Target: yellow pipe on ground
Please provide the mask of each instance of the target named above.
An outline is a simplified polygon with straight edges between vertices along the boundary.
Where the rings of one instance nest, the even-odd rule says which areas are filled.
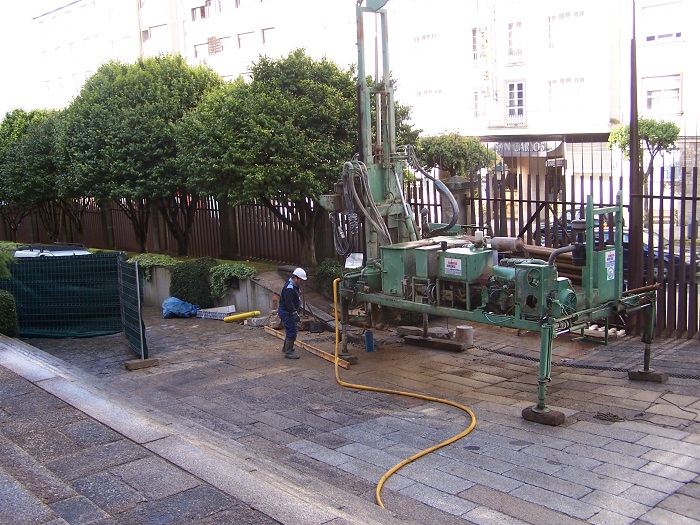
[[[375,495],[377,503],[380,507],[385,508],[381,496],[381,489],[390,476],[406,465],[424,456],[450,444],[469,434],[475,428],[476,422],[476,418],[473,412],[467,407],[450,400],[435,397],[411,392],[400,391],[350,383],[344,381],[340,379],[338,366],[339,356],[339,344],[340,340],[338,310],[338,284],[342,279],[337,277],[333,282],[335,327],[335,374],[337,383],[344,387],[352,388],[384,393],[401,395],[420,399],[433,402],[437,402],[452,406],[466,412],[469,416],[471,421],[468,427],[463,431],[458,434],[420,452],[404,460],[397,464],[384,474],[379,481],[375,490]]]
[[[228,316],[223,319],[226,322],[233,322],[260,315],[261,311],[252,311],[248,312]]]

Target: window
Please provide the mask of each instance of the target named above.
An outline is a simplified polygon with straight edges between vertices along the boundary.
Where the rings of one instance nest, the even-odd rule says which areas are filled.
[[[522,62],[522,39],[521,22],[508,23],[508,65],[521,64]]]
[[[194,21],[207,18],[208,14],[208,10],[206,6],[199,6],[201,7],[196,7],[191,9],[191,15],[192,21]]]
[[[269,44],[273,42],[274,42],[274,29],[275,28],[272,27],[268,28],[263,28],[261,31],[262,43],[265,44]]]
[[[478,60],[479,56],[478,42],[477,35],[477,30],[476,28],[472,28],[472,46],[473,60],[476,61]]]
[[[254,32],[247,32],[243,33],[239,33],[237,39],[238,37],[238,48],[244,48],[250,47],[253,43],[254,36]]]
[[[549,80],[548,84],[549,88],[549,109],[550,113],[560,113],[571,114],[576,113],[580,106],[579,102],[582,98],[584,83],[584,78],[578,77],[567,77],[563,78]]]
[[[511,82],[507,84],[508,99],[507,106],[507,118],[506,125],[511,126],[519,126],[525,124],[524,87],[524,82]]]
[[[642,9],[642,37],[645,42],[651,44],[658,44],[680,40],[682,35],[681,28],[682,21],[684,20],[684,13],[681,8],[681,2],[674,2],[659,5],[649,6]]]
[[[475,90],[473,94],[473,114],[474,118],[482,118],[486,116],[485,103],[485,94],[486,94],[484,90],[478,91]]]
[[[645,113],[650,114],[676,114],[681,113],[681,75],[671,75],[660,77],[650,77],[642,79]]]
[[[547,17],[549,34],[549,48],[560,48],[568,43],[578,41],[584,41],[584,29],[583,25],[584,11],[576,11],[574,12],[566,12]]]

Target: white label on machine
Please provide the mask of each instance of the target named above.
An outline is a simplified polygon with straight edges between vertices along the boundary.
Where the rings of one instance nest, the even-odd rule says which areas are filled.
[[[607,251],[605,257],[605,263],[607,275],[607,280],[614,280],[615,276],[615,251]]]
[[[444,269],[445,275],[449,275],[462,276],[462,260],[454,258],[444,258]]]

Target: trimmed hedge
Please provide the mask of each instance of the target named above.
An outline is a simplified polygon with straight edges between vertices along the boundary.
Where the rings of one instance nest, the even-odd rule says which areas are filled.
[[[11,293],[5,290],[0,290],[0,333],[10,337],[17,337],[19,333],[19,324],[15,298]]]

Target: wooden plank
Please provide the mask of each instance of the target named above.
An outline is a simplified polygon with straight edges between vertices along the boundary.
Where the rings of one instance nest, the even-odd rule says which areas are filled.
[[[294,344],[332,363],[335,363],[336,356],[297,339]],[[285,334],[266,325],[263,330],[283,340],[285,339]],[[344,359],[338,358],[338,365],[346,370],[350,367],[350,363]]]

